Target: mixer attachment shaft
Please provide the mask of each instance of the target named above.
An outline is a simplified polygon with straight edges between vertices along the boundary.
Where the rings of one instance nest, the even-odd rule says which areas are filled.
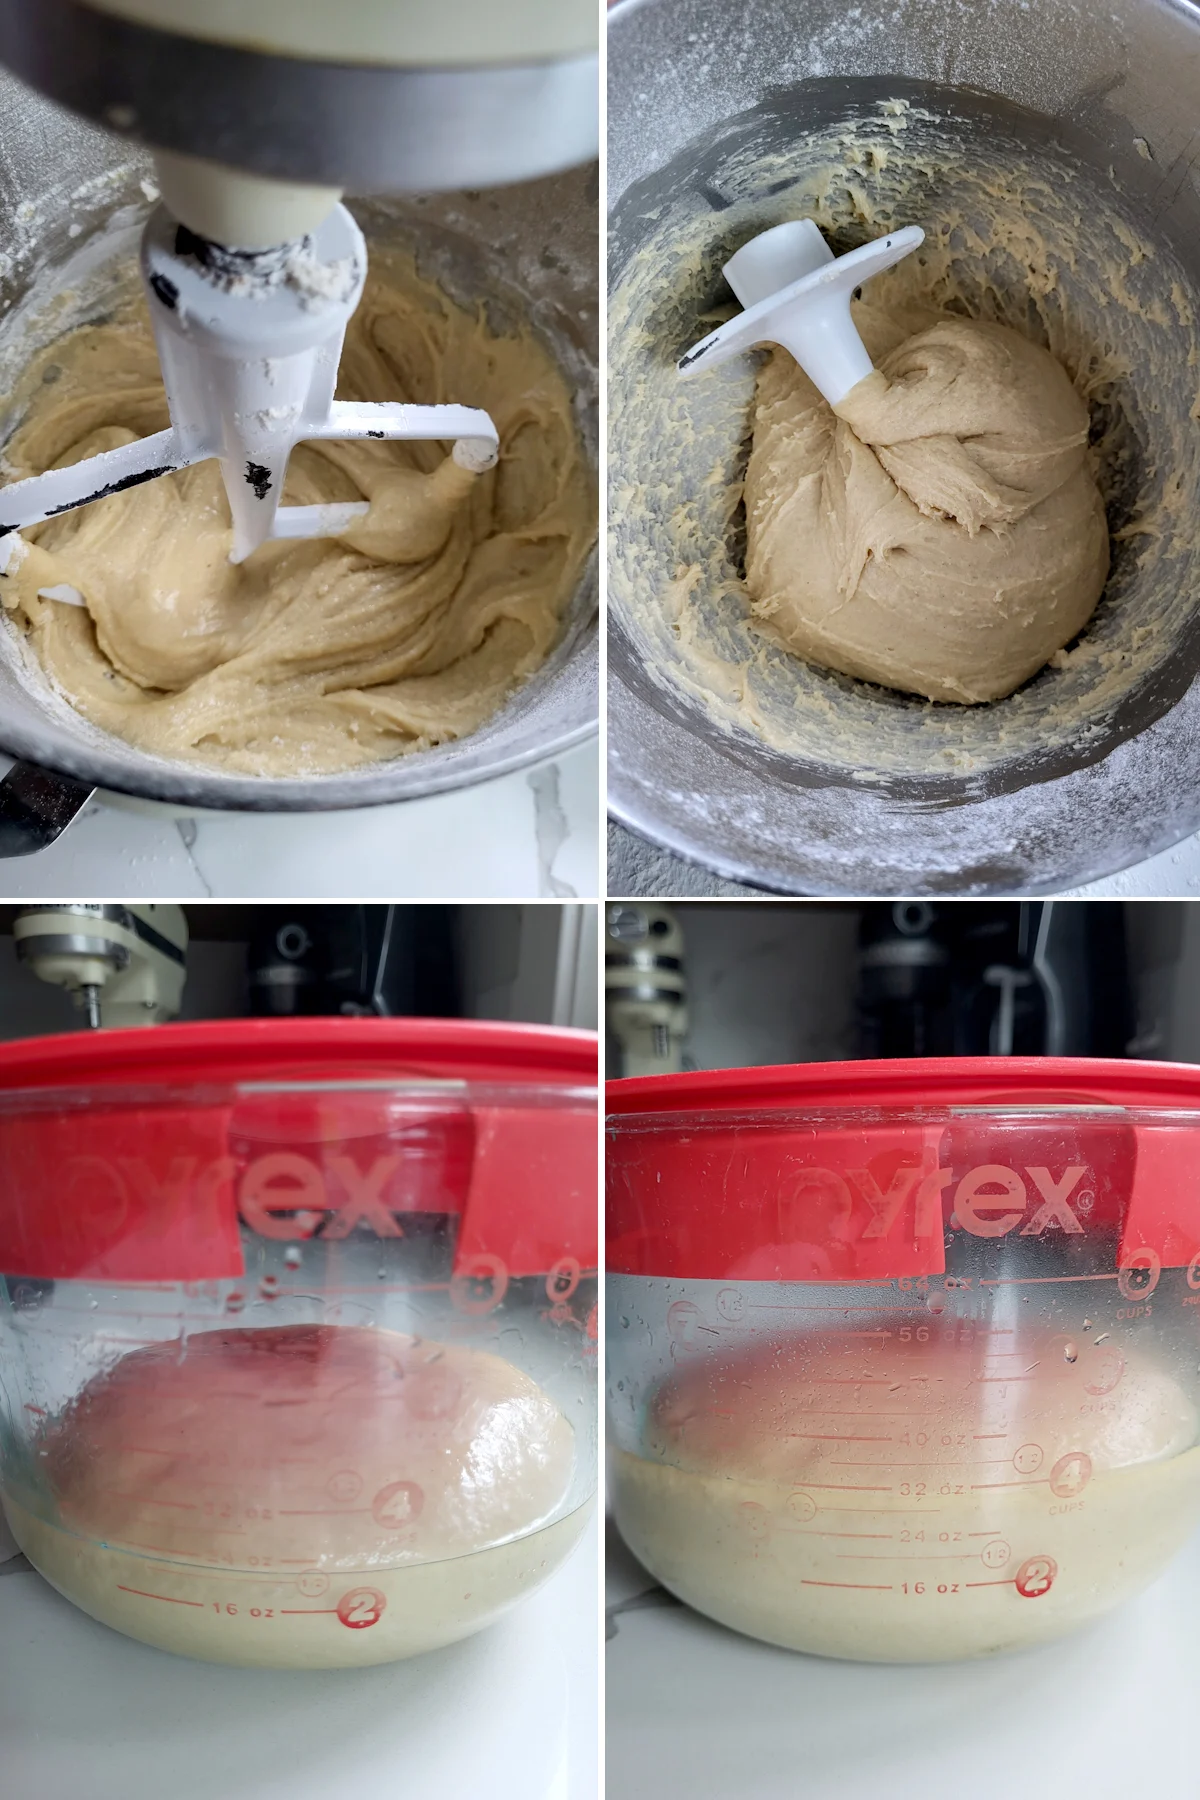
[[[168,430],[0,489],[0,538],[126,488],[216,456],[220,461],[233,523],[232,561],[241,562],[266,539],[337,535],[370,510],[366,503],[279,507],[288,461],[297,442],[322,439],[453,440],[455,461],[476,474],[496,464],[499,436],[488,413],[461,405],[338,402],[333,399],[345,328],[362,294],[366,271],[366,244],[348,211],[339,205],[307,240],[260,252],[231,251],[198,238],[159,205],[143,232],[140,260],[172,423]]]

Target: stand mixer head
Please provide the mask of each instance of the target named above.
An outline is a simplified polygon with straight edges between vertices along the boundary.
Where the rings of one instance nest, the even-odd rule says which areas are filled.
[[[235,531],[231,559],[239,563],[267,539],[338,535],[362,523],[367,504],[279,508],[289,455],[297,442],[322,438],[438,439],[454,443],[453,461],[468,479],[496,464],[499,434],[487,413],[467,407],[337,403],[333,396],[345,327],[362,293],[367,261],[362,234],[338,199],[344,186],[387,191],[489,185],[551,172],[594,155],[598,133],[594,8],[579,0],[566,7],[525,0],[497,10],[464,0],[408,20],[384,0],[355,0],[331,21],[323,7],[268,0],[214,7],[205,0],[127,0],[101,6],[9,0],[0,6],[0,59],[43,93],[154,149],[162,201],[145,225],[139,259],[172,420],[171,429],[9,486],[0,501],[0,569],[12,559],[14,533],[90,501],[211,457],[219,458]]]
[[[183,908],[171,904],[44,903],[20,909],[12,925],[17,957],[39,979],[68,991],[91,1029],[154,1025],[177,1016],[181,1008],[189,933]]]

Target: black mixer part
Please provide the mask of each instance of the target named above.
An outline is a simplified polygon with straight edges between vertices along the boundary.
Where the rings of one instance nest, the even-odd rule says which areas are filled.
[[[454,906],[358,905],[262,907],[248,950],[250,1012],[256,1016],[404,1016],[459,1017],[463,1012]]]
[[[910,901],[864,905],[860,922],[857,999],[859,1054],[870,1057],[957,1055],[1060,1055],[1125,1056],[1136,1018],[1121,903],[1005,902],[934,903]]]
[[[863,905],[859,931],[857,1011],[860,1055],[867,1057],[922,1057],[954,1054],[955,1044],[950,908],[939,908],[925,901]]]

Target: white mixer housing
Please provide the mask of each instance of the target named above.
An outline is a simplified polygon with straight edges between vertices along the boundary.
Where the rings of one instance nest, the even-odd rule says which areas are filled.
[[[13,928],[18,956],[39,978],[70,993],[92,1027],[126,1027],[152,1025],[178,1016],[185,978],[188,929],[183,909],[177,905],[77,903],[33,906],[17,913]]]

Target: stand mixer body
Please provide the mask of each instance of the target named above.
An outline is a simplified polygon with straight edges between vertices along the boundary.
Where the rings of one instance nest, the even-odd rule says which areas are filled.
[[[174,430],[18,485],[6,498],[0,537],[106,494],[214,455],[219,456],[234,525],[233,561],[241,561],[270,536],[326,535],[348,521],[314,507],[274,528],[290,450],[304,437],[457,438],[460,464],[477,472],[495,464],[499,441],[491,419],[470,409],[414,408],[335,409],[333,391],[345,326],[361,295],[367,261],[360,233],[338,201],[342,185],[365,172],[350,142],[329,162],[310,140],[321,137],[319,115],[297,137],[289,112],[287,68],[301,59],[310,78],[331,47],[319,13],[274,3],[232,10],[222,27],[198,0],[169,0],[123,9],[72,7],[66,39],[51,25],[56,53],[47,55],[47,13],[19,7],[0,18],[0,56],[48,94],[162,151],[155,164],[165,205],[146,224],[141,260]],[[483,71],[485,128],[464,153],[460,107],[446,93],[447,163],[399,160],[387,185],[409,187],[503,180],[539,173],[589,154],[592,144],[574,119],[564,130],[529,134],[505,94],[515,56],[533,52],[551,68],[580,61],[583,7],[576,6],[576,29],[556,9],[528,0],[489,29]],[[425,58],[458,61],[451,48],[471,37],[469,16],[492,12],[462,0],[420,31],[418,50],[396,10],[367,1],[349,8],[349,41],[362,69],[388,69],[420,82]],[[213,82],[219,95],[231,84],[230,117],[253,117],[253,130],[212,133],[213,122],[185,102],[175,122],[158,117],[154,96],[188,90],[187,63],[200,44],[232,60]],[[261,94],[237,96],[232,65],[249,54],[260,65],[252,77]],[[370,108],[356,119],[365,136],[391,124]],[[85,47],[60,59],[63,41]],[[279,166],[260,173],[263,153]],[[270,45],[271,57],[242,47]],[[335,87],[342,62],[329,66]]]
[[[83,4],[78,0],[4,0],[0,8],[0,60],[49,97],[104,126],[158,150],[211,161],[252,176],[318,188],[364,192],[430,191],[529,179],[591,158],[598,141],[597,9],[586,0],[453,0],[435,7],[413,1],[353,0],[334,9],[314,0],[295,5],[286,0],[122,0]]]

